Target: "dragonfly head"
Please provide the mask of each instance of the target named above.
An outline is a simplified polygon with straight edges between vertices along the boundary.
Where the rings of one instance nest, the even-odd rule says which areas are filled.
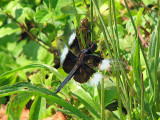
[[[87,18],[83,18],[80,22],[81,27],[88,27],[89,25],[88,19]]]

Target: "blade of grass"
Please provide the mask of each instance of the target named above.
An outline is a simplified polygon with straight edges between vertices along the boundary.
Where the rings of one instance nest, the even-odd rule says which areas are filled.
[[[141,119],[144,120],[144,112],[145,114],[144,109],[144,83],[142,78],[141,80]]]
[[[86,45],[84,40],[83,37],[80,25],[79,22],[80,24],[78,17],[77,10],[76,9],[74,0],[72,0],[74,11],[76,17],[78,28],[80,33],[80,37],[84,48],[86,48]]]
[[[0,79],[1,79],[16,72],[20,70],[34,68],[46,68],[50,70],[52,72],[61,80],[65,79],[60,75],[56,69],[48,65],[42,64],[30,64],[25,66],[9,71],[8,71],[0,75]]]
[[[115,56],[116,59],[119,59],[120,58],[119,47],[119,42],[117,41],[119,41],[118,36],[117,28],[115,29],[117,38],[118,40],[115,40],[114,35],[113,29],[112,18],[112,14],[110,9],[109,16],[110,14],[109,19],[110,22],[109,22],[111,30],[112,36],[112,43]],[[117,72],[116,71],[117,81],[118,82],[117,85],[118,92],[120,87],[121,86],[122,88],[123,89],[122,85],[123,87],[124,86],[125,88],[124,89],[125,98],[127,102],[125,102],[127,107],[127,110],[129,114],[129,118],[131,119],[131,114],[130,114],[131,112],[131,108],[129,107],[131,107],[129,103],[131,103],[128,101],[131,101],[131,97],[129,96],[128,95],[128,91],[127,89],[124,84],[123,86],[122,84],[120,85],[119,84],[119,80],[120,80],[118,75],[120,74]],[[113,9],[114,19],[114,23],[116,27],[116,20],[115,9],[114,0],[113,0],[112,5],[113,3]],[[119,108],[119,113],[122,120],[122,109],[123,108]],[[123,79],[123,83],[125,83],[124,82],[129,84],[130,88],[131,86],[130,82],[125,81],[125,79]],[[121,97],[119,93],[119,106],[121,107],[121,101],[120,97]],[[123,74],[127,77],[124,77],[128,79],[127,75],[125,71],[122,72],[124,72]],[[109,7],[111,10],[111,1],[109,1]],[[124,69],[122,66],[122,70]],[[123,95],[123,92],[122,93]]]
[[[135,35],[137,36],[137,31],[136,27],[134,23],[134,21],[131,14],[127,3],[126,0],[124,0],[125,4],[126,7],[131,20],[133,26],[135,31]]]
[[[120,117],[120,119],[123,119],[122,109],[121,100],[121,96],[119,95],[123,94],[123,90],[121,94],[120,93],[120,87],[123,88],[123,85],[119,83],[123,83],[118,81],[122,80],[119,78],[120,75],[118,71],[117,70],[116,76],[116,80],[117,80],[116,84],[118,93],[118,105],[119,109],[118,109]],[[115,33],[117,40],[115,41],[116,43],[116,45],[115,45],[117,49],[117,53],[116,51],[117,55],[116,56],[117,58],[115,59],[120,59],[120,55],[119,48],[120,50],[119,45],[119,40],[117,26],[116,22],[117,24],[116,19],[115,5],[115,1],[113,0],[112,0],[113,12],[114,23],[115,29]]]
[[[160,38],[159,40],[160,36],[160,20],[158,20],[157,31],[158,35],[157,33],[156,41],[156,45],[154,59],[155,57],[154,62],[154,94],[153,103],[156,103],[156,110],[159,110],[159,100],[158,102],[159,91],[158,93],[159,90],[157,76],[158,68],[159,60],[158,62],[159,56],[159,44]]]
[[[96,10],[98,13],[99,17],[102,27],[102,31],[105,39],[105,43],[109,52],[109,53],[112,59],[113,57],[109,43],[108,38],[107,40],[107,35],[110,41],[111,39],[111,38],[107,29],[107,26],[106,26],[103,18],[101,14],[98,6],[95,0],[92,0],[93,4],[96,9]]]
[[[149,68],[149,66],[147,60],[147,59],[144,52],[142,48],[141,42],[139,42],[140,44],[140,48],[142,52],[142,54],[144,58],[146,66],[148,71],[149,77],[152,83],[153,79],[151,75],[151,72]],[[131,14],[128,6],[126,0],[124,0],[125,4],[126,7],[128,12],[133,26],[135,31],[135,35],[137,36],[137,30],[135,25]],[[152,86],[153,88],[153,85]]]
[[[102,25],[103,33],[105,38],[105,42],[111,57],[112,59],[113,57],[111,50],[109,46],[109,44],[106,34],[107,34],[109,38],[110,38],[110,37],[109,33],[105,24],[102,16],[99,10],[98,6],[95,1],[96,0],[92,0],[93,3],[98,13],[100,18],[101,24],[104,24]],[[101,83],[101,120],[104,120],[105,118],[105,113],[104,98],[104,88],[103,90],[104,86],[104,81],[102,78],[100,85]]]
[[[101,83],[101,120],[105,120],[105,111],[104,98],[104,91],[105,93],[104,88],[104,78],[102,78],[101,81],[100,85]]]
[[[151,74],[151,73],[147,59],[144,51],[142,47],[141,41],[138,39],[139,41],[140,49],[142,53],[143,57],[145,61],[146,66],[149,76],[151,83],[152,90],[154,88],[153,83],[153,78]],[[136,26],[135,25],[132,17],[129,9],[127,4],[126,0],[124,0],[126,7],[128,12],[133,26],[137,37],[137,33]],[[145,105],[144,108],[146,108]],[[150,117],[152,117],[151,115]]]
[[[93,4],[92,0],[90,0],[90,28],[92,32],[93,30]],[[89,33],[91,34],[91,42],[93,42],[93,32]]]
[[[83,89],[79,89],[75,91],[73,91],[73,94],[79,97],[87,102],[91,107],[92,108],[98,112],[96,113],[100,113],[101,112],[100,105],[92,99],[90,95],[87,93],[89,92],[87,92],[82,88]]]
[[[61,106],[70,111],[74,114],[81,118],[85,119],[90,120],[90,118],[84,114],[79,110],[75,107],[68,103],[64,100],[62,99],[51,91],[45,88],[39,87],[37,86],[39,85],[35,85],[27,82],[22,82],[12,85],[8,85],[1,87],[0,88],[0,97],[16,94],[20,93],[27,94],[25,93],[29,94],[30,93],[34,95],[38,95],[42,97],[45,97],[46,98],[48,103],[50,104],[54,104],[56,103]]]
[[[93,3],[98,13],[102,26],[102,31],[104,35],[107,48],[108,48],[109,53],[112,59],[113,57],[113,56],[110,49],[109,44],[107,37],[107,35],[110,41],[111,39],[111,38],[108,31],[103,19],[103,18],[100,12],[97,4],[96,4],[95,0],[92,0]],[[125,77],[126,81],[122,82],[124,83],[127,82],[129,86],[129,88],[131,88],[131,84],[124,69],[122,64],[120,62],[120,65],[122,72],[124,75],[123,76]],[[127,90],[125,87],[126,94],[127,96]],[[127,100],[128,102],[126,103],[129,103],[129,100]],[[130,98],[128,97],[126,96],[126,98]],[[128,107],[129,109],[129,106]]]
[[[156,27],[152,34],[150,41],[149,51],[148,52],[148,61],[150,61],[149,67],[151,72],[151,74],[154,78],[155,74],[154,71],[155,73],[155,65],[154,67],[155,63],[154,64],[155,60],[154,62],[155,57],[155,53],[156,49],[155,50],[156,46],[156,37],[158,33],[158,28]],[[150,84],[148,85],[150,85],[149,89],[150,87],[150,96],[149,100],[150,98],[149,104],[150,102],[150,107],[151,109],[154,105],[155,100],[154,102],[155,89],[153,89],[152,85],[156,86],[155,85],[153,80],[152,82],[150,79]],[[151,117],[152,118],[153,118],[153,114],[149,116]]]
[[[160,42],[160,16],[159,14],[158,25],[159,26],[158,29],[157,44],[157,49],[156,48],[157,53],[156,56],[157,56],[156,59],[158,56],[158,54],[160,51],[157,51],[160,50],[160,46],[159,48]],[[160,91],[160,89],[159,89],[157,93],[157,100],[156,98],[157,109],[155,110],[160,111],[160,108],[158,106],[160,105],[159,101],[159,97],[160,97],[158,94]],[[158,82],[157,88],[160,88],[160,80]],[[158,69],[159,63],[157,58],[157,62],[158,62],[156,66],[157,66],[157,70]],[[158,5],[160,8],[160,1],[158,1]],[[159,12],[160,14],[160,10],[159,8]],[[157,71],[157,72],[158,72],[159,71]],[[157,76],[158,78],[158,75]]]
[[[92,0],[93,3],[98,13],[100,20],[100,21],[102,25],[102,31],[105,38],[105,42],[108,50],[111,57],[112,58],[114,58],[112,54],[108,39],[107,40],[107,35],[109,39],[111,42],[111,38],[108,31],[103,18],[99,10],[98,6],[95,1],[96,0]],[[121,69],[123,74],[124,74],[126,81],[124,82],[128,82],[129,87],[131,88],[132,87],[130,82],[128,78],[124,68],[121,62],[119,62],[120,66]]]
[[[80,101],[91,114],[95,119],[100,119],[100,115],[98,113],[97,109],[93,108],[91,104],[94,102],[91,98],[89,101],[87,99],[89,98],[85,99],[84,97],[89,97],[85,95],[86,96],[81,95],[84,93],[77,93],[79,94],[75,93],[77,94],[71,93],[79,99],[77,100],[81,100]],[[89,102],[92,101],[92,103]],[[87,95],[88,95],[88,94],[87,93]]]
[[[33,102],[31,107],[30,110],[29,116],[29,120],[33,120],[37,119],[38,120],[42,119],[42,116],[46,108],[46,99],[44,97],[36,96],[34,102]]]

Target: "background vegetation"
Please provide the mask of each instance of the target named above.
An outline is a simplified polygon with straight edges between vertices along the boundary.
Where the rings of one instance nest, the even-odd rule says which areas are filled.
[[[160,67],[159,63],[160,59],[159,55],[160,45],[159,43],[160,39],[159,2],[155,0],[145,1],[147,0],[138,0],[126,2],[126,0],[113,0],[106,1],[86,0],[82,1],[78,0],[34,0],[1,0],[0,3],[0,104],[7,104],[6,114],[8,115],[8,119],[19,120],[23,109],[28,103],[30,111],[29,115],[29,119],[42,119],[51,116],[57,112],[57,110],[63,112],[66,118],[71,119],[117,119],[134,119],[138,120],[151,119],[160,119]],[[103,56],[109,57],[116,59],[123,60],[127,65],[126,69],[118,62],[120,71],[115,71],[111,77],[114,81],[115,85],[102,80],[107,86],[101,85],[101,89],[94,88],[75,83],[72,79],[57,95],[54,92],[67,75],[62,68],[56,69],[54,67],[54,55],[52,51],[55,46],[53,46],[52,41],[58,36],[69,34],[71,30],[72,21],[74,21],[76,28],[80,28],[80,20],[85,17],[89,18],[90,23],[91,37],[90,39],[98,44],[98,51],[102,52]],[[108,76],[107,72],[103,73]]]

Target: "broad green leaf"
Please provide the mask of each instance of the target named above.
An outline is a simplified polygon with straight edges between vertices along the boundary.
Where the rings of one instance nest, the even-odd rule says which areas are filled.
[[[136,88],[136,91],[137,89],[139,100],[141,97],[141,88],[140,90],[141,83],[141,79],[140,75],[141,71],[140,56],[140,51],[138,39],[137,37],[137,41],[135,43],[133,48],[132,49],[132,57],[133,63],[132,61],[133,71],[133,75]]]
[[[84,89],[79,86],[79,89],[78,89],[74,91],[73,90],[73,95],[77,95],[75,96],[79,98],[79,99],[84,105],[89,112],[98,118],[100,117],[98,113],[100,113],[101,109],[100,111],[100,104],[96,103],[91,97]]]
[[[48,103],[51,104],[57,103],[59,105],[70,111],[74,114],[80,117],[81,118],[89,120],[91,119],[76,108],[71,105],[64,100],[62,99],[51,91],[45,88],[39,87],[37,86],[39,85],[35,85],[27,82],[21,82],[19,83],[18,83],[14,85],[8,85],[0,87],[0,97],[6,96],[14,94],[21,93],[25,95],[27,93],[32,93],[34,95],[38,95],[42,97],[45,97],[46,98]]]
[[[74,8],[71,6],[65,6],[61,8],[61,12],[65,14],[74,14]]]
[[[44,81],[45,77],[43,71],[44,70],[40,70],[40,71],[37,72],[39,73],[35,73],[28,78],[31,80],[31,83],[38,84],[44,84]]]
[[[77,7],[76,9],[78,14],[81,15],[87,15],[87,11],[88,10],[84,9],[84,7]]]
[[[19,56],[22,52],[23,51],[23,47],[24,47],[27,41],[25,40],[18,42],[16,41],[18,40],[16,40],[12,42],[8,40],[8,43],[6,40],[7,44],[7,50],[12,53],[12,54],[14,57],[15,58],[19,57]]]
[[[98,113],[97,109],[96,109],[92,107],[93,103],[92,105],[93,100],[87,98],[89,97],[87,95],[85,99],[83,95],[81,95],[84,93],[81,93],[81,94],[76,92],[76,94],[73,93],[73,95],[75,95],[78,99],[85,107],[91,114],[93,116],[94,116],[95,119],[100,119],[100,115]],[[82,97],[83,96],[83,99]]]
[[[27,19],[28,20],[32,20],[34,16],[35,12],[34,10],[28,7],[25,7],[24,10],[23,14],[25,14],[25,16]]]
[[[53,59],[53,53],[48,52],[47,50],[41,47],[40,47],[38,51],[37,57],[38,61],[39,61],[45,64],[52,65],[53,65],[53,61],[54,57]]]
[[[24,47],[23,52],[25,56],[26,54],[27,59],[33,60],[37,60],[38,50],[40,47],[38,44],[37,45],[35,41],[31,41],[27,43]]]
[[[155,76],[155,70],[154,72],[155,68],[156,67],[158,67],[153,65],[155,65],[155,61],[156,57],[155,59],[155,54],[156,48],[155,50],[156,46],[156,37],[158,33],[157,28],[159,27],[157,26],[153,32],[150,40],[149,50],[148,54],[149,68],[151,72],[152,78],[156,77]],[[151,93],[149,94],[153,95],[153,91],[154,87],[153,89],[154,85],[154,81],[151,81],[149,82],[150,86]]]
[[[62,16],[61,9],[62,7],[67,6],[72,6],[72,1],[70,0],[58,0],[57,4],[55,8],[55,16],[57,16],[57,18],[61,16]],[[64,18],[63,17],[63,19],[64,19]]]
[[[11,0],[6,1],[8,0],[1,0],[0,3],[0,7],[2,7],[8,4]]]
[[[157,2],[156,0],[142,0],[142,1],[145,5],[146,6],[152,5],[153,4]]]
[[[71,6],[65,6],[61,8],[60,11],[65,14],[71,15],[75,14],[74,8]],[[78,14],[87,14],[87,11],[83,8],[77,7],[76,9]]]
[[[132,47],[133,49],[133,44],[135,39],[136,38],[132,36],[134,35],[126,35],[124,39],[123,38],[122,47],[125,47],[123,48],[127,51],[131,51]]]
[[[110,86],[112,87],[108,87],[105,91],[105,96],[104,100],[105,98],[104,103],[105,101],[105,106],[106,106],[112,102],[113,100],[117,99],[117,93],[118,95],[117,90],[115,86]]]
[[[24,21],[23,9],[21,8],[17,8],[15,11],[15,19],[18,19],[16,20],[23,18],[23,21]],[[22,21],[18,21],[21,22],[22,22]]]
[[[127,22],[126,27],[128,34],[134,35],[135,33],[134,27],[133,26],[131,20],[130,20],[128,21]],[[137,19],[135,18],[137,17],[133,16],[133,20]]]
[[[123,38],[126,32],[123,26],[119,24],[117,24],[118,37],[121,38]]]
[[[6,16],[4,14],[0,14],[0,28],[4,23],[5,25]],[[0,10],[0,12],[1,12],[1,11]]]
[[[1,79],[10,75],[20,70],[22,70],[32,68],[46,68],[50,70],[52,72],[61,80],[65,79],[58,73],[57,69],[54,68],[48,65],[42,64],[30,64],[25,66],[9,71],[8,71],[0,75],[0,79]]]
[[[46,27],[45,25],[45,28],[42,30],[48,33],[51,33],[56,31],[55,26],[49,23],[48,22]]]
[[[22,93],[18,93],[20,94],[14,95],[12,96],[11,100],[8,105],[8,109],[7,113],[11,116],[13,120],[19,120],[21,115],[21,113],[24,107],[28,102],[32,96],[32,94],[30,93],[24,93],[26,94]],[[6,95],[7,93],[4,89],[4,94],[6,92]]]
[[[56,6],[58,1],[60,0],[43,0],[44,4],[49,8],[51,7],[51,8],[55,9]]]
[[[14,59],[8,54],[4,52],[0,52],[0,74],[1,74],[7,71],[11,70],[10,65],[14,63]]]
[[[19,23],[23,23],[23,25],[27,27],[26,22],[25,24],[26,20],[25,22],[26,15],[25,17],[26,13],[25,15],[23,7],[18,1],[14,1],[10,2],[7,6],[7,11],[4,12],[6,12],[10,15],[14,17],[13,18],[17,20]]]
[[[142,19],[144,8],[141,8],[138,13],[136,17],[136,21],[135,22],[136,27],[140,26],[142,23]]]
[[[0,29],[0,38],[1,38],[7,35],[10,35],[20,30],[20,27],[16,24],[18,23],[11,23],[9,24],[8,24],[4,26],[1,28]]]
[[[49,12],[43,9],[40,10],[38,10],[35,14],[34,18],[36,22],[41,23],[45,22],[50,18],[51,14],[47,13]]]
[[[46,99],[43,97],[37,96],[34,101],[31,107],[29,115],[29,120],[41,120],[44,112],[46,108]]]

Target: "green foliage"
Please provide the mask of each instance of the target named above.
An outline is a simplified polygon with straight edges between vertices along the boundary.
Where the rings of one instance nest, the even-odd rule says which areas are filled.
[[[32,96],[33,95],[29,93],[23,94],[24,93],[20,93],[17,95],[11,97],[13,98],[10,98],[15,100],[9,102],[8,107],[8,111],[7,112],[10,118],[12,118],[14,120],[18,120],[20,117],[22,111],[24,107],[31,98]],[[27,89],[27,88],[28,87],[24,88]]]
[[[60,111],[67,115],[68,119],[133,119],[137,120],[142,119],[159,119],[160,117],[159,110],[160,112],[160,88],[159,90],[160,82],[160,67],[159,63],[160,59],[159,55],[160,45],[160,32],[159,7],[155,0],[145,1],[147,0],[136,1],[125,3],[125,7],[118,1],[114,1],[110,4],[111,1],[99,1],[91,0],[93,4],[89,0],[84,1],[56,0],[34,0],[36,1],[28,0],[1,0],[0,3],[0,100],[0,104],[7,104],[7,111],[8,119],[19,120],[23,109],[30,100],[33,100],[30,110],[29,119],[42,119],[52,115],[52,111]],[[98,44],[98,48],[97,53],[101,53],[102,56],[109,57],[120,60],[124,60],[128,68],[124,68],[120,61],[117,71],[113,71],[111,77],[114,83],[104,81],[104,89],[102,89],[102,85],[97,87],[91,87],[86,84],[78,84],[72,80],[68,82],[66,86],[57,94],[54,93],[57,88],[67,75],[61,67],[57,69],[53,68],[54,64],[55,55],[53,51],[60,47],[51,42],[59,37],[67,43],[68,38],[75,26],[80,28],[79,21],[86,16],[93,25],[93,29],[89,29],[94,41]],[[118,105],[114,106],[114,105],[110,108],[118,108],[118,110],[105,110],[105,108],[113,103],[118,100]],[[104,72],[104,76],[109,76],[110,71]],[[93,16],[90,12],[92,5],[93,5]],[[5,96],[9,96],[10,100],[8,102]],[[125,114],[124,107],[128,114]],[[76,24],[72,25],[72,20]],[[142,43],[144,38],[146,43]],[[129,8],[127,5],[133,5]],[[76,8],[77,14],[74,13]],[[144,45],[148,42],[148,46]]]

